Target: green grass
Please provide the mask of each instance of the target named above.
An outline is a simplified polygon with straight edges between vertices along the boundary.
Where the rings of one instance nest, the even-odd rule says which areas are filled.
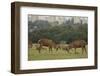
[[[80,48],[75,49],[77,50],[77,54],[76,55],[74,49],[69,51],[71,52],[69,54],[68,52],[64,50],[60,50],[60,48],[57,52],[54,48],[52,52],[49,52],[48,48],[47,50],[43,50],[42,48],[41,53],[37,52],[39,51],[37,50],[33,47],[34,48],[29,48],[28,51],[28,59],[29,61],[34,60],[49,60],[62,59],[74,59],[87,58],[88,57],[87,53],[84,52],[82,55],[82,49]]]

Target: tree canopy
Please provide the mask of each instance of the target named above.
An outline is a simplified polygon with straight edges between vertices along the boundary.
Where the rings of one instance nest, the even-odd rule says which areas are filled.
[[[70,42],[78,39],[82,39],[86,41],[87,43],[88,30],[87,25],[89,24],[85,23],[83,25],[81,21],[81,23],[75,23],[77,24],[73,23],[73,19],[72,21],[66,21],[61,24],[60,24],[56,22],[52,22],[52,23],[45,20],[46,21],[42,20],[37,20],[33,22],[30,22],[29,20],[28,25],[28,38],[32,40],[33,43],[37,43],[38,40],[42,38],[48,38],[53,40],[58,43],[63,42],[70,43]]]

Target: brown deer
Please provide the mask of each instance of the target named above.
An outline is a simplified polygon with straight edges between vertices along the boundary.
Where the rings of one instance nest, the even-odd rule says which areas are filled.
[[[55,42],[53,40],[44,38],[39,40],[38,39],[38,44],[40,44],[39,49],[39,54],[43,46],[45,46],[49,48],[49,52],[53,50],[51,49],[56,47],[56,46]]]
[[[86,42],[83,40],[76,40],[72,42],[68,45],[69,49],[69,50],[73,48],[75,49],[75,55],[77,53],[76,50],[76,48],[82,48],[82,55],[84,51],[87,53],[86,48]]]

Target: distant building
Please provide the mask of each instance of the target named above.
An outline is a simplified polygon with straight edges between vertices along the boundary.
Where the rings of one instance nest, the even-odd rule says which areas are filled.
[[[46,16],[38,15],[40,16],[36,15],[29,14],[28,16],[28,20],[33,22],[37,20],[47,20],[49,22],[56,24],[62,24],[64,22],[69,20],[69,22],[70,20],[72,24],[76,24],[79,23],[83,24],[88,22],[88,18],[86,17],[72,16]]]
[[[30,14],[28,16],[28,20],[33,22],[37,20],[38,18],[38,16]]]
[[[83,24],[88,22],[88,18],[86,17],[79,17],[75,16],[77,17],[73,17],[74,21],[74,24],[80,23]]]

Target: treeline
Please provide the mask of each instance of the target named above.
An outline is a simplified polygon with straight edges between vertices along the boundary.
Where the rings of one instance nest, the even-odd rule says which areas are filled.
[[[47,21],[42,21],[36,20],[38,21],[33,22],[35,23],[29,22],[28,27],[29,25],[28,31],[29,29],[28,34],[28,36],[30,40],[32,40],[33,43],[37,43],[38,40],[42,38],[48,38],[53,40],[57,43],[62,43],[60,42],[65,43],[69,43],[73,41],[78,39],[82,39],[86,41],[87,42],[88,31],[87,27],[87,23],[81,24],[83,23],[79,23],[75,24],[71,22],[70,23],[70,24],[65,22],[61,24],[56,23],[58,22],[54,23],[51,23]]]

